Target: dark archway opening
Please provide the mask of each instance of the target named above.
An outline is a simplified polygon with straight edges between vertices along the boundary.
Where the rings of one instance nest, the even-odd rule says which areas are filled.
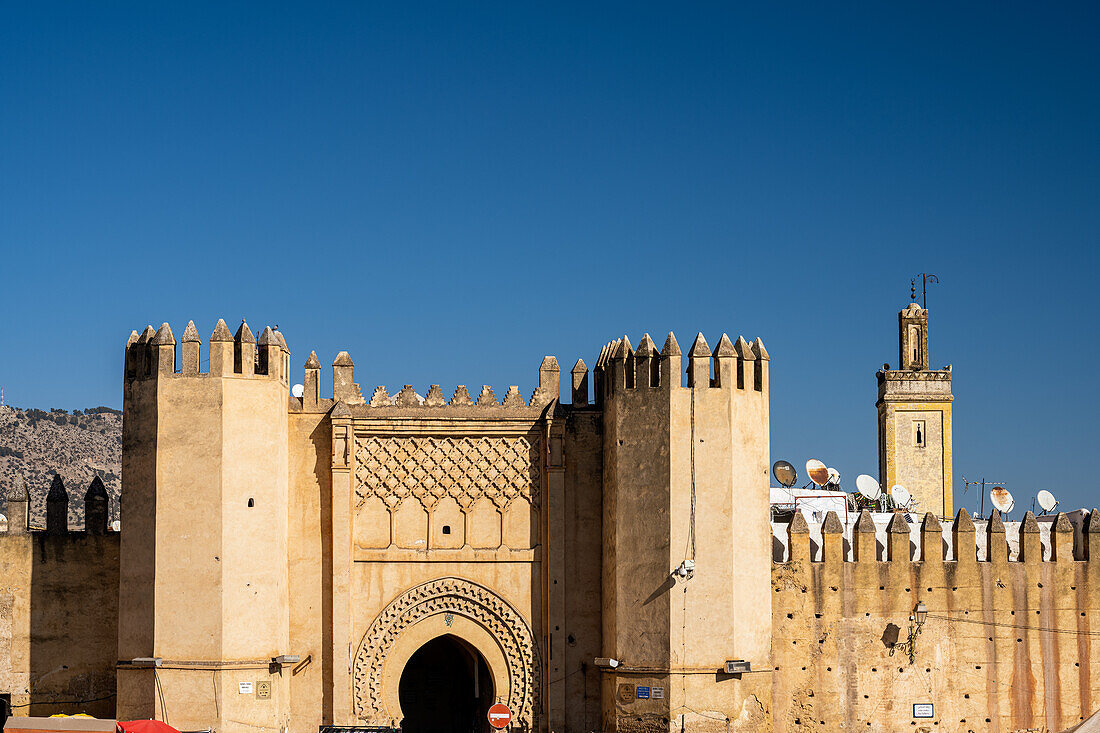
[[[493,681],[488,666],[479,652],[461,639],[451,635],[444,635],[426,643],[415,652],[406,664],[399,681],[399,698],[403,716],[402,733],[481,733],[491,730],[487,722],[487,711],[494,701]]]

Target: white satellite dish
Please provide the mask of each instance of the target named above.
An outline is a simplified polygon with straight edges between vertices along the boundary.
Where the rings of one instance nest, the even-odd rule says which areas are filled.
[[[865,474],[857,475],[856,482],[856,487],[860,494],[871,501],[877,501],[881,495],[881,488],[877,480],[870,476]]]
[[[894,484],[890,490],[890,495],[897,507],[902,508],[906,508],[912,499],[911,495],[905,487],[899,484]]]
[[[806,462],[806,472],[811,481],[818,486],[824,486],[829,480],[829,471],[825,464],[817,459],[811,459]]]
[[[1058,503],[1053,494],[1049,491],[1044,489],[1039,491],[1037,496],[1037,500],[1044,513],[1046,513],[1054,510]]]
[[[1014,506],[1014,501],[1012,495],[1006,488],[994,486],[990,491],[990,499],[993,506],[1003,514],[1011,512]]]
[[[826,470],[828,470],[828,483],[835,486],[839,486],[841,477],[839,472],[834,468],[830,467]]]
[[[302,398],[304,394],[304,384],[296,384],[292,386],[291,391],[292,396],[296,398]]]
[[[111,529],[116,532],[120,531],[120,521],[118,520],[113,520],[111,523]]]

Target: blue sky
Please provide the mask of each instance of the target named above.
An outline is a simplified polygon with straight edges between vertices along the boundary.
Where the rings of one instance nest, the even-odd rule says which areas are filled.
[[[1007,481],[1023,507],[1044,486],[1073,506],[1100,504],[1088,467],[1098,439],[1096,284],[1100,227],[1100,18],[1095,4],[645,4],[194,4],[5,3],[0,10],[0,381],[9,403],[46,408],[121,404],[122,347],[130,329],[169,320],[178,335],[191,318],[206,338],[218,319],[281,324],[298,370],[312,348],[325,363],[347,348],[363,388],[491,383],[500,395],[513,382],[529,395],[543,354],[555,354],[566,371],[579,356],[591,364],[607,339],[675,330],[683,346],[701,329],[714,345],[722,332],[763,338],[772,355],[772,458],[822,458],[845,474],[876,473],[875,369],[897,359],[896,312],[908,302],[909,279],[923,270],[941,277],[929,294],[932,364],[954,367],[956,502],[972,508],[974,494],[961,495],[961,475]]]

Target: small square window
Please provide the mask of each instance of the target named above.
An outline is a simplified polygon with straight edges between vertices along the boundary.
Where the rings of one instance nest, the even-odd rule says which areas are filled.
[[[442,533],[448,536],[451,532],[451,527],[448,525],[443,525],[442,529]]]

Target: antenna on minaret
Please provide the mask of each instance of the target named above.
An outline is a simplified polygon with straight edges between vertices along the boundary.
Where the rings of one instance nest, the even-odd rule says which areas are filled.
[[[925,273],[919,273],[918,276],[922,278],[922,308],[927,310],[927,284],[931,283],[935,284],[939,284],[938,278],[935,274]],[[916,298],[915,277],[911,281],[911,302],[915,302]]]

